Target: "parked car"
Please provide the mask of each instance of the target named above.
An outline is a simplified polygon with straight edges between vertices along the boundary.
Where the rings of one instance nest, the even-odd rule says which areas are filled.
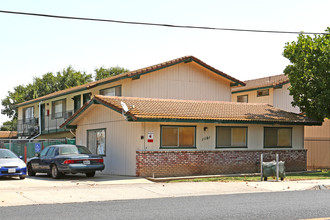
[[[11,151],[7,149],[0,149],[0,177],[3,176],[16,176],[20,178],[21,179],[25,179],[27,170],[26,168],[26,164],[14,153]]]
[[[34,176],[38,173],[46,173],[50,175],[55,179],[61,178],[60,177],[65,174],[76,173],[85,173],[87,177],[91,177],[95,176],[95,171],[102,171],[105,167],[103,158],[99,155],[93,155],[86,147],[77,145],[61,144],[63,145],[55,145],[49,146],[44,149],[38,154],[34,157],[29,159],[27,163],[28,176]]]

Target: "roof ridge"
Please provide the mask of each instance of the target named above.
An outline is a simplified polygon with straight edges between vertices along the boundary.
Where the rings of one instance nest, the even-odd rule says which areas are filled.
[[[248,80],[244,80],[244,82],[252,81],[265,79],[268,78],[273,78],[279,76],[283,76],[281,75],[285,76],[285,75],[283,72],[282,74],[272,75],[259,78],[250,79]]]
[[[204,67],[205,68],[211,70],[209,71],[214,71],[220,76],[226,78],[231,81],[233,81],[242,85],[245,85],[245,83],[219,70],[205,63],[199,59],[191,55],[187,56],[185,56],[174,59],[153,65],[135,70],[122,73],[114,76],[110,76],[106,78],[100,80],[94,81],[77,86],[58,91],[30,100],[20,103],[16,104],[16,106],[20,106],[22,105],[29,104],[34,101],[42,100],[53,97],[53,96],[70,91],[74,92],[80,88],[83,89],[83,88],[87,89],[92,86],[98,86],[98,84],[105,83],[112,80],[119,79],[122,77],[133,77],[140,74],[144,73],[148,73],[150,71],[155,71],[163,67],[167,67],[170,65],[178,64],[178,63],[186,61],[188,59],[192,59],[189,61],[194,61],[198,63]]]
[[[236,102],[224,101],[206,100],[194,100],[178,99],[174,99],[156,98],[139,97],[135,97],[117,96],[110,96],[97,95],[93,96],[97,98],[99,97],[100,98],[104,97],[105,99],[110,98],[114,98],[124,100],[135,100],[154,101],[172,102],[176,102],[195,103],[216,103],[240,105],[257,106],[263,106],[267,105],[273,107],[273,106],[267,103],[244,103]]]

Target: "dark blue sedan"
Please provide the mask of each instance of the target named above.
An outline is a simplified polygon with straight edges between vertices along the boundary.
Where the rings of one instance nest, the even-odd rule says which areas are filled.
[[[21,179],[25,179],[26,175],[26,164],[19,158],[18,158],[16,154],[15,154],[11,151],[7,149],[0,149],[0,177],[3,176],[16,176],[20,178]]]
[[[93,177],[96,171],[102,171],[105,167],[104,162],[102,157],[98,155],[93,155],[85,146],[62,144],[64,145],[54,145],[47,147],[34,157],[28,160],[27,164],[28,176],[35,176],[36,173],[46,173],[50,175],[55,179],[61,178],[60,177],[65,174],[85,173],[87,177]]]

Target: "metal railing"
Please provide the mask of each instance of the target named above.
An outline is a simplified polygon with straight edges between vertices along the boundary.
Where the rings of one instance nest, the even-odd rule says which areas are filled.
[[[58,127],[66,121],[73,113],[73,109],[69,111],[56,113],[57,114],[51,114],[42,116],[41,121],[41,133],[44,134],[55,133],[65,131],[65,129],[61,129]],[[39,133],[39,118],[28,118],[30,119],[18,120],[17,125],[18,136],[21,137],[30,137],[35,135]]]

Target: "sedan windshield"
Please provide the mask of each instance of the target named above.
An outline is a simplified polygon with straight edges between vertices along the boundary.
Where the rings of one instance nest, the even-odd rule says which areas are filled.
[[[8,150],[0,150],[0,158],[17,158],[17,156],[12,152]]]
[[[73,146],[65,146],[60,148],[59,153],[60,155],[75,154],[91,154],[91,153],[86,147],[82,146],[77,146],[71,145]]]

